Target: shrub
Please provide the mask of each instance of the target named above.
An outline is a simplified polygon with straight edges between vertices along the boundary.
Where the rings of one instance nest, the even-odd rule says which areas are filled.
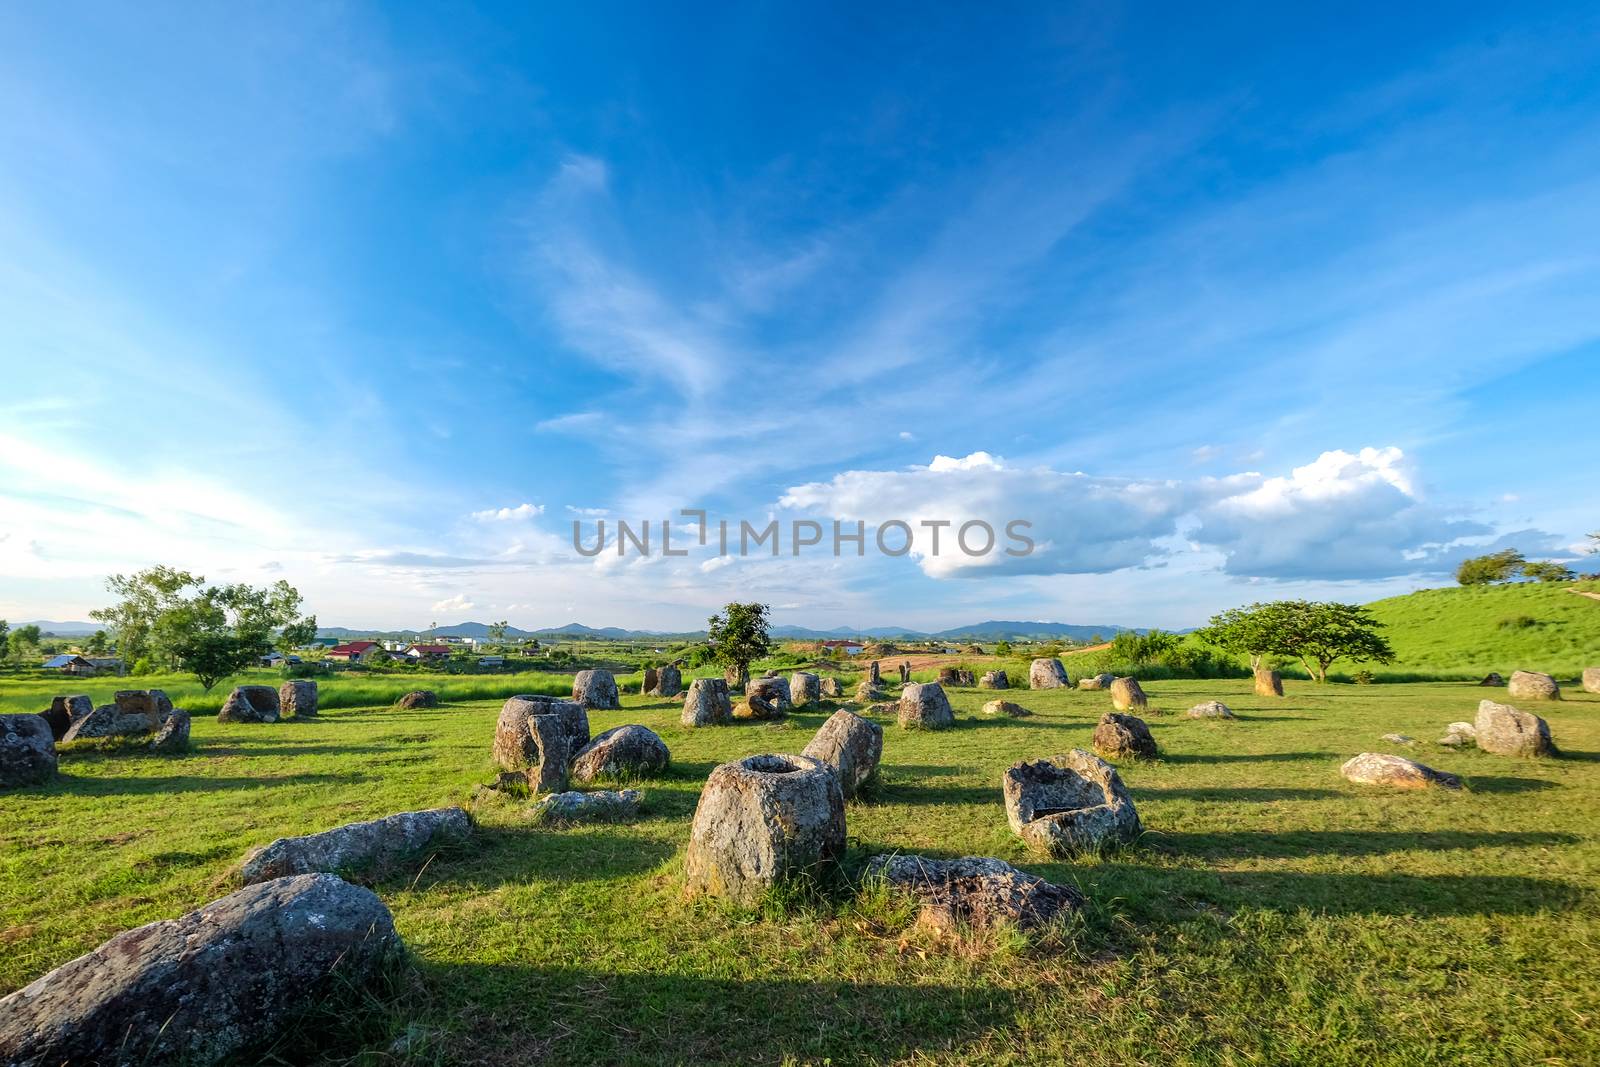
[[[1521,629],[1530,628],[1538,625],[1538,620],[1531,616],[1523,614],[1501,618],[1497,624],[1499,629]]]

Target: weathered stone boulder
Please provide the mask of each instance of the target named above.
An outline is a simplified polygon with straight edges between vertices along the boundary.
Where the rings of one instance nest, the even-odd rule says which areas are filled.
[[[843,691],[839,679],[829,676],[821,679],[820,686],[820,693],[823,698],[836,699],[843,696]]]
[[[726,681],[722,679],[700,678],[692,681],[686,695],[680,722],[686,727],[697,727],[724,724],[732,718],[732,705]]]
[[[318,713],[318,687],[316,681],[303,679],[291,679],[281,684],[278,694],[281,715],[298,718],[315,717]]]
[[[1407,735],[1396,733],[1383,734],[1380,739],[1395,745],[1412,745],[1416,744],[1416,739]]]
[[[676,697],[683,691],[682,674],[678,667],[671,665],[667,665],[658,669],[655,684],[648,692],[653,695],[664,697]]]
[[[746,684],[746,694],[751,697],[758,697],[772,704],[776,712],[787,712],[793,705],[789,682],[781,678],[767,676],[749,680]]]
[[[786,879],[808,877],[837,862],[845,846],[844,800],[839,780],[832,767],[813,757],[779,754],[753,756],[716,767],[705,783],[693,821],[685,865],[686,885],[692,895],[710,895],[752,905],[768,889]]]
[[[173,708],[164,691],[158,690],[142,691],[120,691],[115,693],[111,704],[98,707],[85,715],[74,714],[72,725],[62,739],[65,743],[85,738],[147,734],[157,729]]]
[[[580,782],[589,782],[601,778],[631,778],[651,776],[664,770],[670,765],[670,751],[662,739],[653,731],[642,725],[630,724],[613,728],[598,735],[575,756],[571,769],[571,779]]]
[[[941,667],[938,672],[937,681],[941,686],[958,687],[960,684],[960,673],[955,667]]]
[[[901,680],[902,685],[911,683],[911,666],[909,661],[904,661],[898,666],[898,670]]]
[[[1489,672],[1479,684],[1482,687],[1503,687],[1506,683],[1502,675],[1497,672]]]
[[[437,695],[433,690],[417,690],[405,693],[395,701],[393,706],[397,709],[404,710],[425,709],[437,707],[439,703]]]
[[[859,683],[855,691],[854,700],[860,703],[872,703],[882,700],[886,694],[880,686],[869,678]]]
[[[937,683],[910,683],[903,688],[898,701],[898,722],[902,728],[936,730],[954,726],[953,711],[943,688]]]
[[[50,725],[43,716],[36,714],[0,714],[0,788],[39,784],[53,777],[57,769],[57,753]]]
[[[874,660],[869,663],[867,676],[867,680],[875,687],[881,684],[881,680],[880,661]]]
[[[272,686],[258,685],[235,686],[217,714],[218,721],[236,723],[272,723],[280,720],[280,708],[278,692]]]
[[[591,669],[577,672],[574,677],[571,700],[582,705],[586,709],[620,709],[620,696],[614,677],[610,671],[601,669]]]
[[[390,913],[374,893],[327,874],[309,874],[250,885],[179,918],[155,922],[121,934],[0,1001],[0,1062],[15,1067],[51,1067],[65,1063],[127,1067],[138,1064],[215,1064],[274,1038],[289,1023],[339,990],[360,989],[400,957],[400,944]]]
[[[1267,696],[1282,697],[1284,692],[1281,674],[1275,670],[1256,670],[1254,674],[1254,693],[1258,696]]]
[[[1029,673],[1029,689],[1046,689],[1067,687],[1071,684],[1067,672],[1058,658],[1036,658],[1031,661]]]
[[[658,673],[656,669],[652,667],[647,667],[643,670],[643,674],[640,691],[641,695],[649,695],[654,692],[658,684]]]
[[[151,751],[166,753],[180,753],[188,751],[191,727],[191,717],[186,710],[174,707],[158,730],[149,745]]]
[[[1342,765],[1341,773],[1344,778],[1358,784],[1385,786],[1398,789],[1422,789],[1434,786],[1454,789],[1460,788],[1461,782],[1457,776],[1436,770],[1406,758],[1386,754],[1362,753]]]
[[[1507,687],[1507,694],[1512,699],[1535,700],[1557,700],[1561,699],[1559,686],[1553,677],[1547,674],[1519,670],[1513,673]]]
[[[724,672],[724,680],[729,689],[730,694],[736,692],[742,693],[749,680],[748,668],[742,667],[727,667]]]
[[[998,716],[1016,718],[1027,717],[1033,714],[1030,710],[1016,703],[999,699],[986,702],[981,709],[982,714],[989,716]]]
[[[86,717],[93,712],[94,708],[91,698],[87,695],[53,696],[50,708],[40,714],[49,724],[53,740],[60,741],[65,737],[75,719]]]
[[[1085,691],[1100,691],[1108,688],[1115,680],[1115,675],[1108,673],[1101,673],[1080,678],[1076,688]]]
[[[1236,718],[1228,706],[1220,701],[1213,700],[1197,704],[1188,709],[1186,713],[1187,718],[1200,719],[1216,718],[1231,719]]]
[[[1543,719],[1509,705],[1483,699],[1480,703],[1474,725],[1476,743],[1481,750],[1495,754],[1531,757],[1547,756],[1555,753],[1548,725]]]
[[[1476,726],[1472,723],[1461,721],[1448,724],[1445,729],[1445,736],[1439,739],[1436,743],[1447,747],[1458,747],[1475,745],[1476,739]]]
[[[1583,668],[1581,679],[1581,684],[1584,691],[1591,693],[1600,693],[1600,667]]]
[[[978,679],[977,688],[997,690],[1005,690],[1011,688],[1006,670],[988,670]]]
[[[803,750],[802,755],[820,760],[833,768],[838,776],[844,798],[850,799],[875,779],[882,753],[883,733],[881,726],[847,710],[834,712]]]
[[[617,791],[601,790],[586,792],[570,791],[551,794],[534,805],[530,813],[537,820],[562,823],[599,822],[627,822],[637,817],[643,794],[635,788]]]
[[[1045,926],[1084,904],[1084,898],[1074,889],[1027,874],[997,859],[978,856],[943,861],[915,855],[875,856],[866,865],[867,878],[883,878],[892,888],[915,895],[921,905],[918,920],[948,933],[964,927],[986,928],[1005,923],[1026,931]]]
[[[820,677],[814,673],[797,671],[792,674],[789,680],[789,689],[790,699],[794,707],[803,707],[816,702],[821,698]]]
[[[535,792],[565,791],[568,783],[567,768],[572,757],[589,739],[588,716],[580,704],[542,696],[520,695],[509,698],[503,705],[497,721],[492,751],[497,764],[507,771],[525,771],[529,788]]]
[[[1110,692],[1113,708],[1118,711],[1148,708],[1148,699],[1137,679],[1130,677],[1118,677],[1111,683]]]
[[[1096,851],[1115,844],[1133,841],[1143,831],[1136,809],[1115,768],[1080,748],[1069,752],[1046,760],[1018,762],[1005,772],[1002,783],[1008,819],[1013,830],[1033,849],[1059,856]]]
[[[1092,744],[1098,754],[1109,759],[1121,759],[1125,758],[1148,759],[1156,758],[1158,752],[1156,743],[1146,723],[1138,717],[1108,711],[1099,721],[1093,735]]]
[[[370,821],[352,823],[315,834],[279,839],[249,852],[240,864],[239,877],[246,885],[289,876],[323,872],[333,874],[345,872],[372,874],[383,872],[426,847],[437,836],[465,837],[472,827],[466,812],[457,806],[419,811],[405,812]]]

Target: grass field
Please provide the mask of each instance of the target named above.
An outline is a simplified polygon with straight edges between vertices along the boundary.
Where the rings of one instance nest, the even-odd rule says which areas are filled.
[[[987,693],[954,690],[959,727],[936,735],[886,728],[883,784],[875,796],[849,806],[850,867],[880,851],[994,855],[1086,891],[1093,903],[1076,927],[1034,945],[1000,935],[941,943],[881,900],[796,903],[752,914],[680,899],[681,858],[699,788],[714,763],[756,752],[799,751],[826,712],[795,714],[784,724],[682,730],[675,702],[629,696],[622,711],[592,713],[593,729],[640,721],[660,732],[675,756],[669,777],[647,784],[647,816],[637,824],[560,830],[531,826],[520,802],[481,802],[474,842],[435,854],[424,868],[377,883],[417,963],[390,1006],[315,1042],[317,1063],[519,1063],[528,1062],[1583,1064],[1599,1062],[1600,886],[1600,697],[1578,693],[1543,709],[1565,758],[1529,762],[1432,747],[1446,721],[1470,717],[1485,690],[1459,684],[1293,686],[1281,701],[1247,696],[1239,681],[1149,683],[1163,761],[1123,767],[1148,831],[1140,845],[1101,859],[1057,863],[1028,856],[1005,825],[998,776],[1012,761],[1087,745],[1105,693],[1018,693],[1034,718],[995,722],[975,717]],[[487,754],[499,701],[479,700],[429,710],[334,708],[316,720],[251,727],[196,720],[194,754],[167,758],[126,750],[68,751],[53,785],[0,794],[0,990],[10,991],[128,927],[182,913],[228,890],[227,870],[250,845],[401,810],[462,802],[494,772]],[[1361,750],[1392,751],[1378,737],[1393,730],[1423,739],[1416,757],[1467,779],[1462,793],[1393,794],[1356,788],[1337,776],[1340,762]],[[1215,696],[1241,713],[1237,722],[1191,722],[1172,713]],[[296,1063],[311,1052],[293,1045],[278,1054]]]
[[[1577,583],[1516,583],[1504,585],[1429,589],[1371,603],[1372,613],[1387,626],[1386,634],[1397,654],[1396,663],[1389,668],[1374,668],[1375,673],[1420,672],[1478,677],[1495,670],[1507,676],[1517,668],[1573,677],[1600,657],[1600,601],[1574,594],[1573,590],[1600,591],[1600,582],[1588,581]]]

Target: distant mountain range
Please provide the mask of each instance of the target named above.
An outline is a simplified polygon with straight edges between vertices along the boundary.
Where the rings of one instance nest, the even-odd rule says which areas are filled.
[[[1038,621],[990,621],[932,632],[900,627],[838,628],[819,630],[793,625],[773,626],[770,631],[774,637],[807,640],[835,640],[855,638],[988,641],[1027,639],[1065,639],[1084,641],[1098,635],[1107,638],[1131,628],[1114,624],[1096,625],[1068,624]],[[596,628],[575,622],[561,626],[532,630],[509,627],[506,633],[510,639],[583,638],[630,639],[694,638],[704,636],[705,631],[673,632],[605,627]],[[418,639],[426,637],[487,638],[489,625],[478,622],[465,622],[430,630],[377,631],[337,627],[320,627],[318,636],[332,638],[382,637],[394,639]]]
[[[36,624],[44,635],[69,636],[90,635],[104,628],[103,624],[90,622],[34,620],[26,622],[12,623],[13,628]]]

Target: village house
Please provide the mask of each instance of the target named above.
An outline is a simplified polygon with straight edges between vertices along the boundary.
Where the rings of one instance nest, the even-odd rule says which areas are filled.
[[[831,651],[840,651],[852,656],[860,654],[864,648],[862,643],[852,640],[826,640],[820,643],[824,649]]]
[[[449,657],[450,649],[447,644],[428,643],[426,644],[411,644],[402,652],[403,656],[413,662],[439,662]]]
[[[325,657],[328,661],[365,664],[384,658],[387,654],[376,641],[351,641],[332,647]]]
[[[74,654],[59,654],[45,661],[42,665],[42,669],[60,671],[65,674],[89,676],[97,673],[94,664],[88,659],[82,656]]]

